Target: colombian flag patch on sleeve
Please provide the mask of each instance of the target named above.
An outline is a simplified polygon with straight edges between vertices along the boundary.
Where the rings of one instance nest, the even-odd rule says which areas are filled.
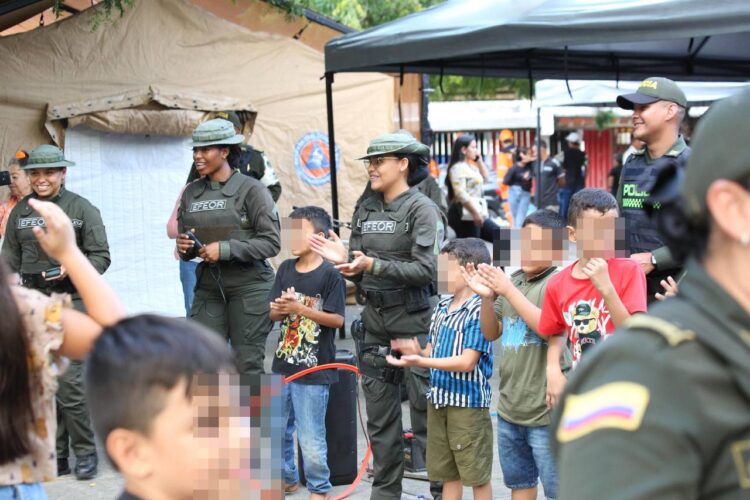
[[[570,395],[566,397],[562,417],[557,432],[557,439],[561,442],[570,442],[600,429],[618,429],[628,431],[635,431],[640,427],[650,399],[650,392],[644,385],[629,382],[613,382],[579,395]]]

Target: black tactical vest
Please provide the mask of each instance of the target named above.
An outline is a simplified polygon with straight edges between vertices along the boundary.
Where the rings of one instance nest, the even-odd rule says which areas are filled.
[[[622,192],[620,214],[625,220],[627,248],[631,254],[646,252],[650,252],[665,245],[654,223],[643,208],[643,203],[650,195],[651,186],[654,186],[661,162],[677,162],[679,168],[684,168],[691,149],[687,147],[675,156],[665,156],[652,163],[647,163],[646,154],[632,154],[623,168],[620,180],[620,188]],[[653,207],[658,210],[658,203]]]
[[[19,270],[21,274],[39,274],[53,267],[61,265],[56,260],[48,256],[41,247],[33,232],[33,227],[44,227],[44,220],[28,203],[30,197],[26,197],[17,204],[18,217],[13,228],[7,228],[7,230],[15,230],[21,250],[21,265]],[[83,233],[86,222],[83,216],[78,196],[68,191],[63,186],[59,195],[52,201],[60,207],[66,214],[71,219],[75,234],[77,247],[81,248],[83,243]]]

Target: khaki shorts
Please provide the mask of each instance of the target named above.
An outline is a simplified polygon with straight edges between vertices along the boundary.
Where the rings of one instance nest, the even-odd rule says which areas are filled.
[[[431,481],[451,482],[461,480],[464,486],[480,486],[490,481],[491,477],[493,457],[493,430],[488,408],[436,407],[428,402],[427,417],[427,446],[426,455],[428,476]]]

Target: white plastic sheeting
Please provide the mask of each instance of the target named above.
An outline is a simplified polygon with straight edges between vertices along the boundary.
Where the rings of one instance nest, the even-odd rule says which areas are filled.
[[[112,262],[104,277],[124,302],[129,314],[152,312],[173,316],[184,316],[184,305],[178,263],[174,256],[174,241],[166,236],[166,223],[187,177],[192,158],[189,138],[115,134],[80,127],[67,130],[65,157],[77,163],[68,169],[65,187],[91,201],[100,211],[106,227]]]
[[[642,81],[585,81],[577,80],[568,82],[572,97],[570,95],[565,81],[559,80],[543,80],[535,83],[535,105],[540,107],[561,106],[600,106],[617,107],[616,100],[618,95],[635,92],[640,85]],[[747,87],[748,83],[732,82],[676,82],[685,94],[690,105],[713,102],[731,95]]]

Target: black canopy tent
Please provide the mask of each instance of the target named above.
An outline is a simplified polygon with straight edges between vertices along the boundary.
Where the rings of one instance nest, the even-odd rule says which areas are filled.
[[[750,3],[746,0],[559,0],[529,0],[522,3],[509,0],[452,0],[362,32],[350,34],[330,41],[325,48],[329,150],[335,146],[332,99],[332,86],[336,72],[372,72],[446,74],[537,79],[580,79],[639,80],[654,74],[678,80],[707,81],[744,81],[750,78]],[[338,219],[338,204],[335,157],[331,157],[332,216]]]

